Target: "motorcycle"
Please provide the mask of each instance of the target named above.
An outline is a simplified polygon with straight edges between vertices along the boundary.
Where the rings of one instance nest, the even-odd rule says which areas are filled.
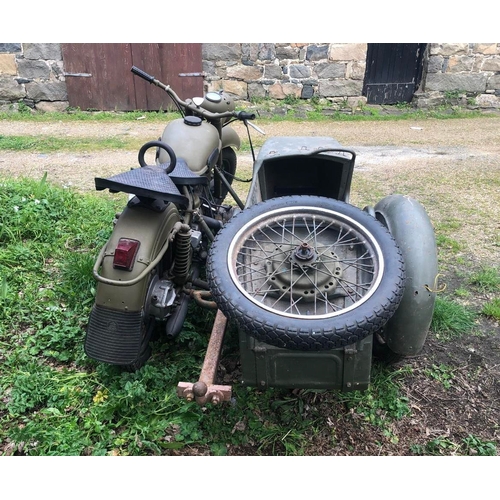
[[[170,88],[137,68],[131,68],[135,74],[165,90],[185,115],[167,125],[160,140],[145,144],[138,153],[141,168],[106,179],[96,179],[96,188],[123,191],[135,195],[117,220],[111,238],[99,254],[93,273],[99,283],[86,337],[86,354],[98,360],[137,369],[148,359],[152,326],[163,322],[168,337],[179,335],[191,297],[201,305],[213,304],[218,310],[198,382],[178,382],[178,396],[203,404],[230,400],[232,387],[216,384],[217,368],[228,320],[238,327],[242,384],[261,387],[332,389],[348,391],[368,388],[373,354],[386,359],[418,354],[424,345],[434,309],[437,254],[433,228],[425,209],[417,200],[401,195],[391,195],[361,210],[348,202],[356,154],[330,137],[277,137],[266,140],[254,161],[252,182],[244,205],[230,186],[236,170],[235,148],[240,146],[238,135],[227,125],[239,119],[248,127],[255,114],[234,111],[234,102],[222,92],[210,92],[203,98],[181,101]],[[145,165],[144,150],[157,147],[157,160],[154,166]],[[229,192],[236,201],[237,207],[221,205]],[[207,282],[199,280],[199,269],[206,264]]]
[[[182,116],[168,123],[159,140],[147,142],[140,148],[138,156],[139,168],[107,178],[95,178],[95,189],[129,193],[129,200],[124,210],[116,218],[111,236],[98,255],[93,271],[97,283],[96,296],[89,320],[85,342],[85,354],[96,360],[137,371],[151,355],[150,342],[155,327],[163,326],[167,337],[173,339],[179,335],[187,313],[189,301],[193,298],[202,305],[212,305],[207,299],[208,285],[199,278],[200,268],[205,262],[209,244],[215,233],[232,214],[234,208],[221,204],[229,191],[242,208],[243,204],[231,186],[236,169],[236,149],[240,148],[240,138],[230,124],[237,119],[246,124],[256,116],[242,111],[236,112],[233,100],[225,92],[209,92],[203,97],[184,101],[168,86],[136,67],[132,67],[132,72],[146,81],[163,89],[177,106]],[[155,150],[155,164],[147,165],[146,152],[151,149]]]

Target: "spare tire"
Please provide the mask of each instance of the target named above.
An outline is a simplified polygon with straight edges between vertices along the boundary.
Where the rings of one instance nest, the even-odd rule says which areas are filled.
[[[388,230],[372,216],[349,204],[328,198],[313,196],[289,196],[269,200],[253,205],[234,216],[218,233],[211,247],[207,261],[208,278],[213,298],[223,313],[247,333],[264,342],[279,347],[298,350],[328,350],[352,344],[381,329],[397,309],[404,291],[404,264],[400,250]]]

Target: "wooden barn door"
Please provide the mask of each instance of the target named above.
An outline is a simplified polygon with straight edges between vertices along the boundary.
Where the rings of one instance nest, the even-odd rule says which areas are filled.
[[[64,70],[66,77],[69,105],[84,110],[90,109],[127,111],[132,110],[159,110],[174,109],[172,102],[163,90],[133,75],[130,70],[133,65],[137,66],[164,83],[169,84],[182,99],[203,95],[203,77],[179,77],[179,73],[193,73],[202,72],[201,44],[169,43],[160,44],[86,43],[62,44]]]
[[[368,43],[365,77],[363,91],[369,104],[392,104],[400,102],[410,102],[420,83],[422,77],[423,59],[426,44]]]

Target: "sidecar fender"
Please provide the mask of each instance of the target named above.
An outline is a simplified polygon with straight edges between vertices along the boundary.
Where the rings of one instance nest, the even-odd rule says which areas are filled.
[[[391,195],[382,199],[374,207],[375,217],[387,227],[397,242],[404,257],[406,276],[406,282],[405,291],[401,302],[395,313],[384,328],[383,337],[390,350],[397,354],[406,355],[415,355],[421,350],[425,342],[432,318],[436,295],[434,290],[436,277],[438,273],[437,252],[434,231],[428,215],[422,205],[414,199],[401,195]]]
[[[174,204],[168,204],[163,212],[158,213],[142,206],[127,206],[117,220],[111,236],[107,243],[99,275],[108,280],[119,281],[130,281],[139,276],[144,270],[156,257],[168,238],[176,222],[180,220],[179,214]],[[120,310],[126,312],[138,312],[142,310],[145,295],[149,280],[149,275],[137,283],[130,286],[118,286],[99,282],[96,293],[95,304],[108,309]],[[113,263],[114,252],[121,237],[141,242],[140,243],[134,265],[131,271],[115,269]]]

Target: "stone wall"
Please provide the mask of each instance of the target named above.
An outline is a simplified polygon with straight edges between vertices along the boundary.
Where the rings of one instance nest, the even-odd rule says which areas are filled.
[[[363,80],[365,72],[367,44],[328,44],[286,43],[214,44],[203,44],[203,69],[206,74],[206,90],[217,90],[222,89],[233,94],[242,99],[264,98],[283,99],[289,96],[296,98],[309,99],[313,97],[326,98],[333,102],[349,99],[362,103],[366,102],[366,98],[362,96]]]
[[[419,107],[433,106],[448,103],[465,105],[472,104],[484,108],[492,107],[500,108],[500,44],[463,43],[459,44],[441,44],[433,43],[428,45],[425,80],[421,91],[416,94],[414,100]]]
[[[206,91],[223,89],[240,99],[269,98],[280,100],[321,98],[353,108],[367,101],[362,92],[366,63],[367,44],[343,43],[241,43],[225,44],[207,43],[202,46],[203,69],[206,73],[205,82]],[[414,98],[414,104],[422,108],[446,103],[500,108],[500,44],[482,44],[478,43],[446,44],[431,43],[426,50],[423,81]],[[66,109],[68,102],[60,43],[40,44],[0,43],[0,109],[17,108],[21,102],[32,108],[48,111]]]
[[[55,43],[39,44],[28,43],[24,44],[18,43],[0,43],[0,109],[16,108],[21,103],[33,108],[44,111],[65,110],[68,106],[66,85],[64,76],[62,54],[60,44]]]

